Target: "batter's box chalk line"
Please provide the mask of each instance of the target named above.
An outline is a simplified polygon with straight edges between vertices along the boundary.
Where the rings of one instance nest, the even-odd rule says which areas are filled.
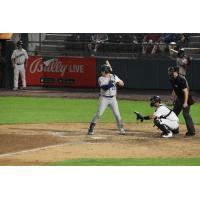
[[[74,136],[82,134],[80,132],[70,131],[62,131],[58,132],[50,132],[48,133],[54,136],[64,137],[69,136],[73,136],[74,134]]]

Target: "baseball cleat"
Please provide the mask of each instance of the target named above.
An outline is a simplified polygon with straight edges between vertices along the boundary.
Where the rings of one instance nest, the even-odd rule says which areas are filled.
[[[94,134],[93,130],[92,132],[88,132],[88,135],[94,135]]]
[[[26,89],[28,88],[24,87],[19,88],[22,90],[28,90]]]
[[[184,135],[187,136],[194,136],[195,134],[195,132],[189,133],[191,132],[188,132]]]
[[[164,138],[168,138],[173,137],[173,136],[172,132],[171,132],[167,134],[163,134],[162,137]]]
[[[122,127],[119,132],[120,135],[125,135],[125,131]]]

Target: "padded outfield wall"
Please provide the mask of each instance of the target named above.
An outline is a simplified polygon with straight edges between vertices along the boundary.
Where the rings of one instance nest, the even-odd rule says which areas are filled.
[[[168,77],[167,70],[169,66],[176,66],[176,60],[166,59],[151,58],[147,59],[141,58],[136,59],[109,59],[112,66],[115,74],[117,74],[120,78],[124,80],[126,88],[131,89],[166,89],[166,90],[171,88],[169,82]],[[192,63],[188,69],[187,77],[191,90],[200,90],[200,61],[192,61]],[[97,59],[96,63],[97,67],[97,77],[99,76],[100,68],[101,64],[105,62],[105,59]]]
[[[158,90],[162,89],[167,90],[171,88],[168,80],[167,67],[176,65],[176,61],[171,59],[151,58],[139,58],[137,59],[108,59],[113,67],[114,71],[118,76],[124,80],[125,84],[125,88],[132,89],[140,89],[142,90],[147,89],[151,90],[158,89]],[[194,60],[190,66],[188,70],[187,78],[189,83],[190,89],[196,91],[200,91],[200,60]],[[3,84],[5,88],[12,88],[13,84],[13,71],[10,57],[15,47],[10,44],[7,48],[6,56],[7,64],[4,70],[4,79]],[[105,59],[101,59],[99,58],[95,59],[90,57],[85,59],[94,59],[95,63],[93,66],[95,72],[86,77],[88,75],[88,71],[83,78],[87,79],[95,79],[95,75],[96,73],[96,79],[100,73],[99,74],[101,64],[105,63]],[[71,84],[64,83],[61,87],[72,87],[75,85]],[[95,87],[95,80],[94,80],[94,84],[87,85],[87,87]],[[85,84],[77,86],[80,87],[85,87]],[[30,86],[34,82],[30,81]],[[80,60],[79,56],[76,60]],[[70,59],[67,56],[66,59]],[[81,59],[84,61],[84,58]],[[54,84],[52,87],[56,85]],[[96,85],[97,88],[97,82]]]

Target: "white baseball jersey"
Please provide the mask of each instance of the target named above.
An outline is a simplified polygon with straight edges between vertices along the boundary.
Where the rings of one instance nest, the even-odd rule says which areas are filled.
[[[25,49],[24,51],[23,47],[21,50],[17,49],[13,51],[13,53],[11,57],[11,59],[15,59],[15,63],[19,65],[20,65],[24,64],[26,59],[28,59],[28,55],[26,51]]]
[[[179,122],[179,119],[173,111],[170,113],[170,111],[172,111],[163,104],[159,104],[161,105],[158,107],[154,113],[154,117],[155,116],[159,118],[162,116],[167,116],[166,119],[173,121]]]
[[[100,87],[106,85],[108,85],[110,81],[113,81],[114,86],[107,90],[105,90],[101,88],[100,91],[100,95],[103,96],[116,96],[117,90],[116,83],[120,81],[119,77],[115,75],[111,74],[107,77],[102,76],[100,78],[99,76],[98,83]]]

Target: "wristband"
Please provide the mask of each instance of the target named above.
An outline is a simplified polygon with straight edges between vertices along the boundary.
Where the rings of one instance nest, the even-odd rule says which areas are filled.
[[[150,120],[150,116],[144,116],[144,118],[143,116],[144,120]]]

